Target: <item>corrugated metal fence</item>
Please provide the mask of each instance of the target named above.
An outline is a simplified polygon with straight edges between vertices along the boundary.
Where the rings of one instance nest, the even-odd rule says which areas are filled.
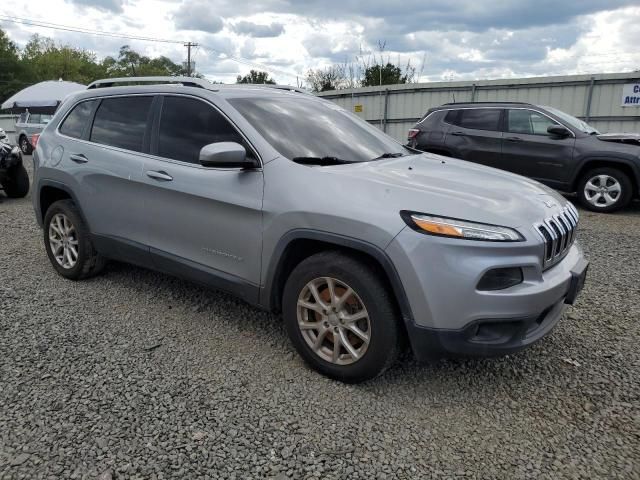
[[[640,104],[622,108],[623,85],[640,82],[640,71],[632,73],[564,76],[456,82],[441,82],[372,87],[323,92],[318,95],[331,100],[376,125],[400,141],[406,141],[407,132],[424,114],[428,109],[450,102],[489,101],[513,101],[552,106],[585,120],[602,132],[640,132]]]

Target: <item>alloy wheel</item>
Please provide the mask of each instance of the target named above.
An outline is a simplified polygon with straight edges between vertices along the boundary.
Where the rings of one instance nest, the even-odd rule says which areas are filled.
[[[78,260],[78,239],[75,227],[66,215],[62,213],[57,213],[51,220],[49,224],[49,244],[52,254],[59,265],[66,269],[72,269],[76,264]]]
[[[325,361],[338,365],[347,365],[352,364],[361,359],[367,351],[371,338],[371,323],[366,307],[355,291],[345,283],[337,279],[329,277],[321,277],[308,282],[299,294],[297,305],[297,314],[298,326],[305,341],[315,354]]]
[[[603,174],[595,175],[587,181],[584,188],[585,199],[592,205],[599,208],[608,207],[614,204],[620,199],[622,191],[622,187],[617,179],[609,175]]]

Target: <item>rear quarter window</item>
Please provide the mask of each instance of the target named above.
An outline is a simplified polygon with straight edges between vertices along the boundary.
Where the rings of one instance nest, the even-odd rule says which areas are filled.
[[[97,100],[88,100],[80,103],[74,107],[62,123],[59,129],[61,134],[74,138],[82,138],[85,129],[89,121]]]

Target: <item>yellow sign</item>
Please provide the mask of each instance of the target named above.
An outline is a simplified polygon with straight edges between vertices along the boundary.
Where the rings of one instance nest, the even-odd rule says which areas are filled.
[[[363,105],[361,104],[357,104],[355,105],[354,106],[354,112],[359,113],[363,112]]]

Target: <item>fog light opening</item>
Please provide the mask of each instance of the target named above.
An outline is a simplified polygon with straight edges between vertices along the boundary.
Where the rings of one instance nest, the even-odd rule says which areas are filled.
[[[499,268],[490,270],[483,275],[477,286],[478,291],[493,291],[506,289],[519,284],[523,282],[523,270],[519,267],[511,267],[507,268]]]

